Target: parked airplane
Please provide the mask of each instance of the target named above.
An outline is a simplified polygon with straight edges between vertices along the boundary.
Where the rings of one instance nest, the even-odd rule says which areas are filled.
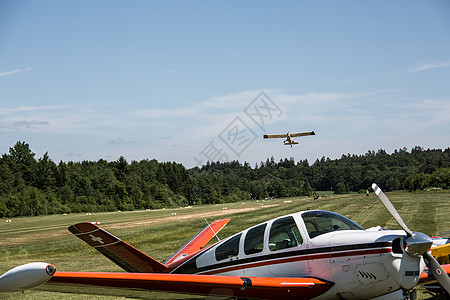
[[[96,288],[106,288],[113,296],[117,288],[127,291],[129,297],[136,291],[141,298],[152,294],[142,294],[142,290],[154,290],[242,298],[273,299],[350,299],[403,300],[405,296],[412,297],[411,290],[419,283],[429,283],[437,280],[449,293],[450,289],[450,265],[441,266],[429,252],[433,241],[423,233],[411,232],[382,191],[374,184],[373,189],[403,230],[366,230],[346,217],[333,212],[319,210],[305,211],[283,216],[260,224],[238,233],[211,246],[202,248],[230,219],[220,220],[209,225],[165,262],[161,263],[141,252],[102,229],[90,223],[80,223],[72,226],[68,229],[78,237],[92,246],[129,273],[67,272],[56,272],[47,284],[40,287],[45,290],[66,291],[81,293],[95,293]]]
[[[446,244],[434,247],[431,249],[432,253],[433,256],[437,259],[440,264],[450,264],[450,243],[448,244]]]
[[[293,142],[292,137],[298,137],[311,135],[315,135],[315,132],[313,131],[309,131],[309,132],[289,133],[289,132],[285,134],[274,134],[264,135],[263,137],[264,139],[271,138],[286,138],[285,142],[284,140],[284,145],[290,145],[292,148],[292,145],[297,144],[299,143],[294,141]]]
[[[450,264],[450,243],[449,239],[437,236],[433,236],[435,237],[431,237],[433,244],[430,250],[433,256],[441,265]],[[436,295],[443,295],[444,291],[440,285],[436,284],[428,284],[423,286],[432,294]]]

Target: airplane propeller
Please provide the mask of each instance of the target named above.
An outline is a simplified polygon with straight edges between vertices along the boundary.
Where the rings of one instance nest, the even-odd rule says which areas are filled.
[[[450,294],[450,278],[435,258],[428,252],[432,244],[431,239],[425,234],[418,232],[413,232],[408,228],[399,214],[387,197],[377,185],[373,182],[372,187],[375,193],[379,198],[397,222],[406,233],[405,244],[406,244],[405,251],[410,255],[416,257],[422,256],[429,270],[443,288]]]

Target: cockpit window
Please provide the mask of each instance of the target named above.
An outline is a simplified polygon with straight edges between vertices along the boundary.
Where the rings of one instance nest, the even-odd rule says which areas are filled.
[[[244,244],[244,251],[246,255],[248,255],[258,253],[263,251],[264,239],[264,234],[267,223],[255,227],[249,230],[248,231],[245,237]]]
[[[239,234],[235,236],[226,241],[221,245],[218,246],[215,251],[215,256],[217,261],[218,261],[236,256],[238,255],[239,251],[239,243],[241,235],[242,234]]]
[[[306,226],[310,238],[313,238],[322,234],[329,232],[340,230],[364,230],[364,228],[347,218],[343,216],[336,213],[323,211],[313,211],[309,212],[302,213],[302,217]]]
[[[278,219],[273,222],[270,230],[269,239],[269,248],[271,251],[275,251],[287,248],[294,247],[298,246],[302,244],[302,239],[297,226],[292,216],[282,218]]]

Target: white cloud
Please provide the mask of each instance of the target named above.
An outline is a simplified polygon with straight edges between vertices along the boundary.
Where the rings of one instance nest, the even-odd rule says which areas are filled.
[[[285,94],[278,97],[281,101],[288,104],[297,103],[313,102],[315,103],[322,102],[326,102],[339,100],[347,98],[354,97],[355,96],[351,94],[341,93],[307,93],[309,94],[297,95],[287,95]]]
[[[31,71],[31,68],[26,68],[25,70],[19,69],[15,69],[8,71],[0,72],[0,77],[10,76],[11,75],[15,75],[24,71]]]
[[[47,125],[51,124],[47,121],[33,120],[29,121],[21,120],[8,120],[4,121],[0,121],[0,129],[4,128],[5,129],[9,129],[28,128],[32,128],[35,126],[43,125]]]
[[[42,133],[53,134],[62,133],[66,134],[71,133],[90,133],[101,130],[100,128],[104,128],[116,124],[120,116],[103,114],[100,109],[95,109],[88,105],[51,105],[31,106],[4,107],[0,107],[0,115],[3,120],[10,120],[1,122],[2,128],[15,128],[25,132],[29,128],[34,128]],[[46,126],[38,126],[36,125],[48,125]]]
[[[448,67],[450,67],[450,62],[440,62],[438,63],[421,63],[415,66],[408,69],[407,71],[410,72],[417,72],[434,69]]]
[[[136,143],[134,141],[128,140],[121,137],[119,137],[115,139],[109,139],[107,140],[107,144],[116,145],[123,145],[132,143]]]
[[[305,94],[295,95],[281,94],[278,96],[273,96],[282,103],[291,104],[297,103],[301,103],[305,104],[308,103],[312,103],[316,104],[321,103],[329,104],[329,102],[336,102],[342,103],[341,100],[351,100],[356,99],[358,100],[363,99],[381,94],[398,92],[401,90],[378,90],[378,91],[362,93],[341,92],[329,93],[316,93],[314,92]]]
[[[153,142],[149,140],[147,141],[137,141],[126,139],[122,137],[119,137],[115,139],[109,139],[107,140],[107,144],[114,145],[119,145],[136,144],[147,144]]]
[[[161,109],[152,109],[136,111],[131,114],[135,116],[148,119],[155,119],[161,126],[157,125],[152,129],[160,131],[168,130],[168,126],[174,130],[173,136],[178,139],[187,139],[191,141],[198,141],[204,139],[216,138],[236,117],[240,117],[248,126],[259,134],[266,130],[313,130],[318,126],[331,129],[336,128],[336,124],[352,124],[352,129],[371,126],[371,103],[376,101],[377,95],[394,93],[399,91],[378,91],[363,93],[349,93],[343,92],[327,93],[288,94],[275,90],[263,90],[266,95],[282,110],[282,115],[278,115],[271,118],[265,118],[264,131],[243,111],[260,94],[261,90],[249,90],[233,94],[210,98],[198,104],[172,109],[165,108]]]
[[[422,122],[429,127],[432,126],[437,126],[447,128],[447,126],[442,125],[450,123],[450,100],[430,99],[425,99],[415,104],[416,110],[419,115],[420,113],[420,119],[426,120],[426,122]]]
[[[183,107],[172,109],[165,109],[167,108],[159,109],[145,109],[133,112],[132,115],[145,118],[162,118],[166,119],[171,118],[177,118],[181,117],[192,116],[198,113],[200,113],[199,107],[195,106],[186,106],[188,107]]]
[[[16,107],[10,108],[12,107],[0,107],[0,115],[4,115],[18,113],[32,112],[43,111],[52,111],[64,109],[69,109],[69,107],[65,105],[54,105],[52,106],[46,105],[42,106],[22,106]]]
[[[147,118],[168,119],[172,118],[191,117],[197,119],[213,120],[217,121],[217,117],[223,118],[223,116],[231,114],[235,116],[238,114],[243,112],[247,105],[249,105],[261,92],[261,90],[250,90],[233,94],[229,94],[224,96],[219,96],[210,98],[197,104],[174,108],[160,108],[140,109],[142,110],[132,112],[131,115],[139,117]],[[264,90],[266,94],[270,96],[270,92]]]
[[[15,69],[13,70],[2,72],[0,73],[0,77],[8,76],[17,74],[21,72],[21,70],[19,69]]]
[[[214,108],[218,108],[237,109],[241,111],[255,99],[262,91],[270,97],[277,91],[275,90],[265,89],[263,90],[249,90],[222,96],[213,97],[199,104],[204,107]]]

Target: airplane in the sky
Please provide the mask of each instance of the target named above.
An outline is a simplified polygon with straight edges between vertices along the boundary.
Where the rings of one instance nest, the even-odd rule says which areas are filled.
[[[152,297],[148,290],[219,296],[234,298],[323,300],[334,299],[350,299],[401,300],[414,298],[413,288],[419,284],[426,284],[437,281],[446,291],[450,293],[450,265],[441,266],[429,252],[432,244],[431,238],[422,233],[410,231],[392,204],[377,185],[373,184],[374,191],[403,230],[389,230],[365,229],[344,216],[330,211],[316,210],[298,212],[273,219],[237,233],[210,246],[203,248],[230,219],[219,220],[207,226],[163,264],[159,262],[92,223],[79,223],[68,228],[71,232],[100,252],[128,273],[96,272],[55,272],[46,284],[39,286],[39,289],[77,293],[96,293],[97,289],[107,290],[109,295],[126,295],[131,298],[137,292],[140,298]]]
[[[290,133],[289,132],[285,134],[274,134],[264,135],[263,137],[264,139],[273,138],[285,138],[284,145],[289,145],[291,146],[299,143],[291,139],[294,137],[298,137],[311,135],[315,135],[315,132],[313,131],[307,131],[309,132]]]

